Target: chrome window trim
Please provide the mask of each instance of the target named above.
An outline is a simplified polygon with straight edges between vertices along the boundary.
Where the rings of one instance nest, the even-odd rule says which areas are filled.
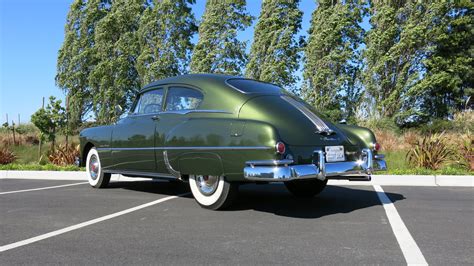
[[[189,146],[175,147],[169,146],[171,147],[147,147],[125,148],[97,148],[97,150],[102,151],[116,151],[137,150],[267,150],[274,149],[274,147],[262,146]]]
[[[262,92],[247,92],[243,91],[235,86],[228,82],[230,80],[249,80],[258,82],[262,83],[266,83],[278,87],[282,90],[285,90],[278,85],[273,83],[267,82],[262,81],[254,79],[245,78],[231,77],[233,78],[229,78],[224,81],[225,84],[235,90],[236,90],[241,93],[249,95],[254,94],[266,94],[268,93]],[[279,95],[277,94],[268,94],[270,95]]]
[[[233,112],[228,111],[224,110],[200,109],[191,109],[189,110],[185,110],[169,111],[165,111],[152,113],[142,114],[129,113],[128,117],[136,117],[149,116],[167,114],[176,114],[185,115],[191,113],[212,113],[229,114],[233,114]]]
[[[191,113],[218,113],[233,114],[233,113],[228,111],[222,110],[216,110],[198,109],[192,109],[188,110],[182,110],[170,111],[166,111],[158,113],[159,114],[181,114],[183,115]]]

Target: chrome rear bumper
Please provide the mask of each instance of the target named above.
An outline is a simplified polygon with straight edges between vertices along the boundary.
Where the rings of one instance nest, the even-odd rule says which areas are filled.
[[[346,177],[350,180],[358,176],[370,176],[373,172],[387,169],[385,160],[383,160],[383,155],[376,155],[375,157],[370,149],[364,149],[362,152],[363,155],[361,159],[356,161],[350,161],[329,163],[325,162],[324,152],[319,150],[314,152],[317,154],[317,160],[314,164],[292,165],[293,160],[276,160],[250,161],[246,162],[247,165],[244,169],[244,175],[245,179],[253,181],[263,181],[276,182],[289,181],[297,179],[309,179],[314,178],[322,180],[334,178],[335,179],[341,179],[341,177]]]

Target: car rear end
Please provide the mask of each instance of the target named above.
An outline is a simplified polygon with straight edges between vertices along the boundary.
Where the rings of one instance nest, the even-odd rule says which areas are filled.
[[[253,95],[240,109],[239,118],[245,120],[263,121],[273,126],[278,133],[278,139],[275,143],[275,157],[267,160],[248,160],[244,169],[244,178],[251,181],[289,181],[299,179],[318,179],[322,180],[331,179],[370,180],[370,175],[375,171],[386,170],[386,164],[382,155],[378,153],[380,147],[376,142],[374,134],[370,130],[361,127],[344,125],[335,125],[320,115],[310,106],[303,101],[291,95],[271,84],[245,80],[245,82],[231,84],[244,92]],[[257,86],[263,86],[267,88],[258,90]],[[269,89],[270,84],[275,89]],[[252,85],[251,89],[244,87]]]

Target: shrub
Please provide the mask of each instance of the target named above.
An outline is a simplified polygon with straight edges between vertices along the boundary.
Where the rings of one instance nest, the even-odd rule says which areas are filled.
[[[398,137],[391,131],[383,130],[375,130],[374,133],[376,137],[377,142],[381,145],[381,149],[384,151],[393,151],[400,150]]]
[[[74,159],[80,155],[80,147],[79,145],[71,144],[70,145],[60,144],[52,149],[48,157],[49,160],[52,164],[65,166],[66,165],[73,165],[75,161],[76,160]]]
[[[434,119],[429,123],[426,124],[419,127],[419,130],[424,133],[448,132],[465,133],[474,132],[474,110],[464,110],[466,111],[459,112],[454,114],[452,119]]]
[[[361,126],[366,127],[373,130],[389,131],[392,132],[397,133],[399,129],[398,128],[396,124],[392,119],[388,118],[372,118],[367,120],[361,121],[359,121],[358,125]]]
[[[382,151],[396,151],[407,150],[415,145],[416,141],[420,138],[420,134],[415,131],[416,130],[411,130],[407,131],[400,136],[392,131],[388,130],[375,130],[374,133],[376,137],[378,143],[381,144]]]
[[[435,170],[439,169],[446,163],[450,161],[454,158],[455,154],[452,149],[449,145],[443,133],[439,134],[435,134],[429,135],[422,137],[415,143],[414,147],[409,150],[407,154],[407,159],[410,164],[415,167],[421,167]]]
[[[462,112],[457,112],[459,113],[454,114],[454,117],[452,123],[453,124],[451,129],[457,132],[465,132],[469,133],[474,131],[474,111],[469,109]]]
[[[34,134],[27,134],[23,136],[22,136],[21,140],[22,138],[23,143],[30,145],[38,145],[39,143],[39,139],[38,135]]]
[[[6,148],[2,148],[0,151],[0,165],[3,165],[13,163],[11,162],[15,161],[16,157],[11,151]]]
[[[461,161],[460,163],[473,172],[474,168],[474,139],[473,135],[469,134],[465,134],[459,137],[460,142],[461,142],[459,146],[459,153]]]
[[[402,141],[405,147],[405,148],[409,148],[415,145],[420,137],[420,135],[417,131],[413,130],[409,130],[405,132],[404,132]]]
[[[27,124],[21,124],[16,127],[16,132],[18,132],[20,134],[38,134],[39,130],[34,125],[30,123],[25,123]]]

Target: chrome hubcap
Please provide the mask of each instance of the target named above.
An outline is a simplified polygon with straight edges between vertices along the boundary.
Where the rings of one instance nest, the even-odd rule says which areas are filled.
[[[98,159],[96,155],[92,155],[89,162],[89,171],[90,175],[93,180],[96,180],[99,174],[99,168],[100,168]]]
[[[213,194],[216,190],[218,186],[219,181],[219,177],[217,176],[203,175],[199,175],[197,176],[196,177],[196,183],[199,190],[202,194],[208,196]]]

